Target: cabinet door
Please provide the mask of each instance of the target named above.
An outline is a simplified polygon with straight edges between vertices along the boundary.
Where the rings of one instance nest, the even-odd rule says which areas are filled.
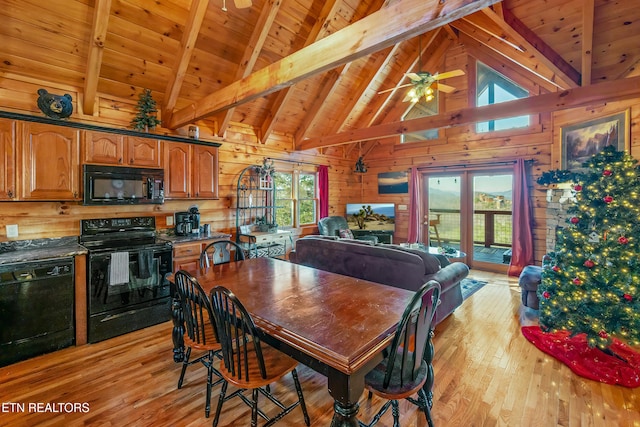
[[[201,145],[195,145],[193,148],[193,178],[192,187],[195,198],[218,199],[218,148]]]
[[[99,163],[117,165],[122,165],[124,161],[124,139],[123,135],[92,131],[83,131],[83,159],[85,163]]]
[[[15,150],[16,134],[16,122],[12,120],[0,119],[0,155],[2,155],[0,172],[0,200],[10,200],[16,197],[15,186],[16,154]]]
[[[190,173],[191,169],[191,145],[187,143],[182,143],[164,142],[164,149],[165,193],[165,198],[170,199],[183,199],[191,197]]]
[[[161,167],[160,148],[160,141],[156,139],[140,137],[128,136],[127,139],[127,146],[128,164],[134,166],[159,168]]]
[[[27,200],[78,200],[80,195],[79,190],[79,130],[67,127],[35,123],[22,123],[21,130],[21,172],[18,176],[21,198]]]

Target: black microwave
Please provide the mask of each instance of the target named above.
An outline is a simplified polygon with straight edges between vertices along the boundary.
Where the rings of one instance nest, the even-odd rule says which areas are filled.
[[[84,205],[114,205],[137,204],[164,204],[164,170],[160,169],[139,168],[95,165],[85,164],[83,168],[84,182]]]

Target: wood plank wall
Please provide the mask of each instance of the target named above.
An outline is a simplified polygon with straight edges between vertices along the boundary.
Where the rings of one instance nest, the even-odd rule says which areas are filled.
[[[289,136],[274,134],[263,145],[251,127],[233,122],[220,146],[220,200],[169,201],[163,205],[151,207],[118,207],[106,212],[103,208],[82,206],[76,203],[38,202],[0,202],[0,241],[6,240],[5,224],[19,224],[20,239],[78,235],[80,218],[155,214],[159,228],[167,228],[165,218],[177,211],[186,210],[193,204],[198,205],[203,223],[211,223],[214,230],[233,233],[235,229],[235,207],[236,179],[246,165],[261,163],[264,156],[276,159],[276,169],[285,170],[295,168],[306,170],[312,166],[288,162],[293,161],[330,165],[330,214],[344,215],[346,203],[371,202],[392,202],[398,205],[409,205],[408,194],[380,195],[377,189],[377,173],[408,170],[412,166],[482,165],[488,163],[512,161],[520,157],[535,160],[532,168],[531,187],[534,209],[534,240],[536,263],[544,256],[546,227],[546,191],[534,182],[543,171],[560,168],[560,131],[562,126],[612,114],[629,109],[630,146],[632,156],[640,156],[640,138],[637,131],[640,114],[640,99],[592,106],[584,108],[542,114],[535,120],[531,130],[478,135],[468,126],[442,130],[440,139],[430,142],[401,145],[394,141],[368,142],[375,147],[366,151],[365,162],[369,168],[366,174],[353,174],[355,160],[362,152],[347,145],[299,153],[292,151],[293,145]],[[36,105],[36,90],[42,86],[54,93],[71,93],[74,100],[74,111],[78,111],[78,96],[82,89],[6,75],[0,83],[0,110],[40,115]],[[136,102],[99,96],[97,113],[93,117],[75,113],[72,119],[115,127],[127,127]],[[440,107],[445,111],[468,107],[472,98],[465,76],[448,82],[459,89],[456,93],[447,95]],[[446,69],[464,68],[468,72],[474,59],[458,44],[448,51],[444,65]],[[397,211],[396,242],[406,241],[408,211]],[[198,122],[202,139],[213,139],[218,125],[212,121]],[[296,231],[301,235],[318,232],[315,227]],[[186,135],[186,129],[177,129],[177,134]],[[539,87],[532,79],[531,87]],[[511,76],[521,81],[523,76]],[[166,128],[157,131],[171,133]]]

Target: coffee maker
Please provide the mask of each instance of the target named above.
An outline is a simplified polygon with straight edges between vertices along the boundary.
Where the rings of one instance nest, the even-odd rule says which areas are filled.
[[[199,233],[200,221],[200,213],[198,212],[198,208],[194,206],[190,208],[188,212],[175,212],[175,231],[176,235],[184,236],[193,233]]]
[[[192,217],[190,212],[175,212],[175,234],[178,235],[183,236],[191,234],[193,227]]]

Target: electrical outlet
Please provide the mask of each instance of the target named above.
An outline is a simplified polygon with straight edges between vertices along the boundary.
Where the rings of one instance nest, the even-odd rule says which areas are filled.
[[[18,226],[17,224],[13,224],[11,225],[6,225],[6,232],[7,238],[17,238],[19,235],[18,230]]]
[[[406,211],[407,209],[407,205],[398,205],[398,210],[401,211]]]
[[[173,226],[174,224],[174,217],[172,216],[166,216],[166,225],[169,226]]]

